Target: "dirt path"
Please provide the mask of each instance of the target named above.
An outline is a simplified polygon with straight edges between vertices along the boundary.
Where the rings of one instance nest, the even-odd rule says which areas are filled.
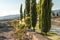
[[[60,18],[54,18],[56,19],[51,19],[51,24],[57,26],[55,27],[60,27]]]
[[[17,40],[16,36],[14,34],[15,29],[12,27],[5,27],[1,29],[0,30],[0,40]]]

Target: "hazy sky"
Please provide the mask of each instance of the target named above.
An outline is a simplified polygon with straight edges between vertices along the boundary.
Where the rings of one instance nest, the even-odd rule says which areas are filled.
[[[24,7],[24,1],[26,0],[0,0],[0,16],[4,16],[8,15],[19,14],[20,6],[22,2],[23,5],[23,9]],[[54,5],[52,9],[54,10],[55,9],[60,9],[60,0],[53,0]]]
[[[60,9],[60,0],[52,0],[53,4],[54,4],[52,8],[52,10]],[[24,6],[24,1],[26,0],[20,0],[20,5],[22,2]],[[24,8],[24,7],[23,6],[23,8]]]
[[[0,0],[0,16],[4,16],[8,15],[19,14],[20,6],[20,0]]]
[[[54,4],[52,9],[54,10],[59,9],[60,9],[60,0],[53,0],[53,4]]]

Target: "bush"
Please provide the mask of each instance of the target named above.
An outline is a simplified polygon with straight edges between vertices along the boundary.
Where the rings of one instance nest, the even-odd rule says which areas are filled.
[[[25,26],[29,28],[30,29],[31,28],[31,24],[30,17],[26,17],[25,20]]]
[[[13,20],[11,24],[14,28],[18,28],[19,23],[17,19],[16,19],[14,20]]]
[[[21,23],[21,25],[20,23],[18,29],[20,30],[16,33],[14,34],[17,36],[18,40],[23,40],[25,36],[25,33],[27,29],[24,24]]]

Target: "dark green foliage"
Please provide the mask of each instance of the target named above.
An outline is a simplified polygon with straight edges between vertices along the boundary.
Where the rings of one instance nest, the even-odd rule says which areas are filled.
[[[37,13],[39,17],[40,9],[40,1],[36,4],[37,12]]]
[[[20,30],[14,34],[17,36],[18,40],[24,40],[25,34],[25,33],[27,30],[27,29],[24,24],[20,24],[18,29]]]
[[[36,6],[36,0],[30,0],[30,11],[31,23],[34,30],[35,30],[36,23],[37,21],[37,17]]]
[[[58,12],[57,15],[58,16],[59,16]]]
[[[29,14],[30,10],[30,0],[25,0],[25,14],[26,16],[30,16],[30,12]]]
[[[30,25],[31,21],[30,23],[30,17],[26,17],[25,20],[26,25],[24,25],[30,29],[31,27],[31,23]]]
[[[25,0],[25,8],[24,12],[25,18],[25,26],[27,26],[30,30],[31,26],[30,22],[31,24],[30,19],[30,0]]]
[[[25,8],[24,10],[24,20],[26,15],[25,12]]]
[[[50,30],[51,26],[51,8],[52,0],[41,0],[41,6],[40,4],[41,10],[41,15],[40,13],[41,17],[39,18],[43,18],[40,20],[42,20],[41,33],[46,35],[49,30]]]
[[[52,12],[52,16],[55,16],[55,14],[56,13]]]
[[[43,0],[40,0],[38,3],[39,6],[38,9],[39,21],[39,29],[41,29],[42,25],[42,18],[41,7],[41,1]]]
[[[22,9],[22,5],[21,3],[20,12],[20,19],[22,22],[23,16]]]

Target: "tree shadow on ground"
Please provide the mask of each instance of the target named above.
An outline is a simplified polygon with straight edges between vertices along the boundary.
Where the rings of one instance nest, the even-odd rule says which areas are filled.
[[[5,40],[6,39],[7,40],[7,38],[3,36],[0,36],[0,40]]]
[[[4,32],[8,32],[15,29],[14,28],[13,26],[5,26],[0,28],[0,33]]]

